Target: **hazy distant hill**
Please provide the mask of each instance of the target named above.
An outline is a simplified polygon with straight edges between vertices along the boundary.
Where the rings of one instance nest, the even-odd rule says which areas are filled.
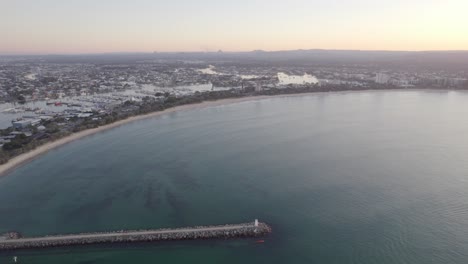
[[[265,51],[257,50],[249,52],[189,52],[167,53],[163,52],[159,53],[119,53],[98,54],[80,55],[54,55],[32,56],[21,56],[27,59],[37,60],[39,59],[47,62],[64,63],[74,63],[78,62],[83,63],[128,63],[147,62],[157,60],[172,60],[176,61],[185,60],[198,60],[210,62],[253,63],[264,63],[296,65],[344,65],[361,64],[381,66],[438,68],[457,69],[468,71],[468,51],[426,51],[422,52],[400,51],[367,51],[345,50],[302,50],[280,51]]]

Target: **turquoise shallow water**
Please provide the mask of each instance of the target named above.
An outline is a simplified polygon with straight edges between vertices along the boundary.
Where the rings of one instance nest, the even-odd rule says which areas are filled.
[[[0,263],[11,263],[11,255],[18,255],[23,263],[272,263],[468,263],[468,253],[468,93],[433,91],[370,91],[366,92],[327,93],[296,97],[276,98],[174,113],[133,123],[83,139],[53,151],[0,179],[0,232],[18,230],[29,236],[63,233],[235,223],[249,221],[258,218],[272,225],[274,232],[261,246],[251,240],[178,242],[122,246],[103,246],[0,253]]]

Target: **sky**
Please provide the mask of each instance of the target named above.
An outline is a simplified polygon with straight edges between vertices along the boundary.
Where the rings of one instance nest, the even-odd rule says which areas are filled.
[[[316,49],[377,50],[468,50],[468,0],[279,0],[113,0],[0,0],[0,54],[68,54],[122,52],[144,52],[215,51],[219,50],[228,51]]]

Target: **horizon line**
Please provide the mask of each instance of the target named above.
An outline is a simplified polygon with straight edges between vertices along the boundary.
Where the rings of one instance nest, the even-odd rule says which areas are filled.
[[[0,56],[75,56],[98,55],[117,55],[146,54],[168,54],[199,53],[203,53],[207,54],[212,53],[218,54],[219,53],[225,53],[229,54],[240,53],[246,53],[261,52],[268,53],[283,52],[306,51],[341,51],[364,52],[390,52],[413,53],[436,52],[468,52],[468,49],[464,50],[455,49],[453,50],[403,50],[365,49],[327,49],[313,48],[311,49],[301,49],[279,50],[265,50],[259,49],[244,51],[225,51],[221,49],[217,51],[194,51],[196,50],[188,51],[126,51],[104,52],[84,52],[62,53],[4,53],[0,52]]]

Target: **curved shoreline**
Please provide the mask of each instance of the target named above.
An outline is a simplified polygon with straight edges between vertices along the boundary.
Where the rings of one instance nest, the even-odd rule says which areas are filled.
[[[117,121],[107,125],[78,132],[52,142],[50,142],[40,146],[33,150],[10,159],[7,163],[0,165],[0,177],[3,177],[17,168],[45,154],[50,151],[77,140],[108,130],[133,122],[163,115],[174,112],[191,110],[204,108],[212,106],[217,106],[248,101],[280,97],[294,97],[314,94],[318,94],[313,92],[312,93],[292,94],[257,96],[253,96],[237,98],[232,98],[209,101],[193,104],[178,106],[164,110],[143,115],[134,116],[129,118]]]
[[[206,108],[212,106],[218,106],[249,101],[273,98],[290,97],[299,97],[324,93],[331,93],[327,91],[318,91],[316,92],[297,93],[287,94],[267,95],[251,96],[236,98],[230,98],[211,101],[205,101],[200,103],[190,104],[178,106],[161,111],[131,117],[126,119],[120,120],[110,124],[91,129],[87,129],[70,135],[52,142],[50,142],[40,146],[33,150],[10,159],[7,163],[0,165],[0,178],[6,175],[21,166],[45,154],[50,151],[72,142],[95,134],[101,132],[115,128],[132,122],[159,116],[174,112]],[[333,91],[333,93],[348,92],[377,91],[371,89],[369,90],[353,90]],[[419,89],[406,89],[406,91],[421,90]],[[384,89],[387,91],[391,91],[396,89]]]

